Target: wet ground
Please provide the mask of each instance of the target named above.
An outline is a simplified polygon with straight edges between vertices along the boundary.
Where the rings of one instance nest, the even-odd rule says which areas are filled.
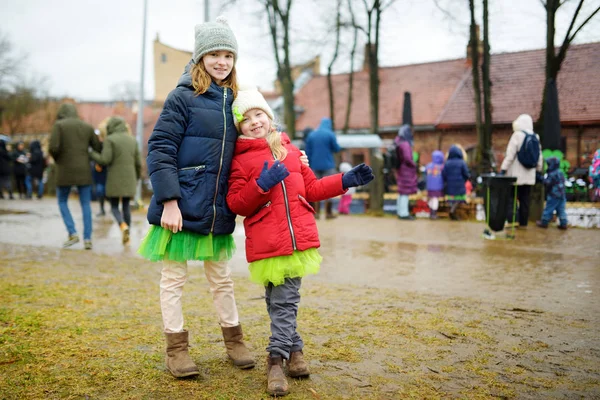
[[[321,250],[324,260],[320,274],[307,278],[321,282],[397,289],[401,291],[446,296],[467,296],[477,299],[511,304],[519,308],[553,311],[600,320],[600,229],[574,229],[564,232],[552,227],[546,231],[530,225],[527,230],[516,230],[516,240],[484,240],[480,237],[484,227],[483,223],[440,220],[400,221],[391,217],[379,218],[358,216],[341,216],[334,220],[320,220],[318,224],[321,240]],[[59,248],[67,236],[54,197],[41,200],[17,201],[0,200],[0,242]],[[112,256],[127,255],[137,257],[136,251],[139,243],[148,228],[144,212],[133,212],[131,245],[124,247],[120,244],[120,231],[112,216],[94,217],[93,252]],[[243,225],[240,218],[234,235],[238,249],[231,264],[234,274],[248,276],[245,259]],[[80,234],[82,227],[80,207],[76,200],[71,200],[70,208]],[[76,250],[83,248],[80,242],[71,249]],[[98,210],[98,203],[93,203],[94,215]]]
[[[311,380],[294,383],[290,399],[518,398],[540,399],[600,398],[600,230],[517,229],[515,240],[482,240],[483,223],[419,220],[413,222],[353,215],[318,221],[324,260],[320,274],[305,279],[299,320],[312,370]],[[148,227],[143,212],[134,212],[131,245],[121,246],[119,228],[110,216],[94,218],[93,251],[84,251],[82,242],[66,250],[59,249],[67,235],[55,199],[0,202],[0,393],[6,390],[6,398],[264,398],[264,358],[256,369],[246,373],[231,369],[225,359],[201,268],[190,269],[190,286],[206,288],[187,291],[190,331],[195,334],[193,354],[207,376],[199,382],[175,382],[164,370],[156,283],[160,265],[144,261],[134,252]],[[236,279],[236,295],[248,338],[258,355],[266,345],[268,325],[259,287],[247,281],[243,227],[240,222],[234,234],[238,250],[231,263]],[[69,204],[78,228],[81,233],[81,212],[76,199]]]

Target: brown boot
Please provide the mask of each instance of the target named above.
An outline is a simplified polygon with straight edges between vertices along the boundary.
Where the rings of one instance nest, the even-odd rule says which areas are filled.
[[[289,377],[300,378],[308,377],[310,374],[307,362],[304,359],[302,350],[298,351],[292,352],[290,354],[290,358],[287,362],[288,370]]]
[[[167,343],[166,356],[166,367],[174,377],[179,378],[195,376],[199,375],[199,370],[189,355],[188,350],[188,331],[184,331],[177,333],[165,333]]]
[[[267,391],[270,395],[277,396],[283,396],[289,394],[289,386],[287,380],[283,371],[283,360],[281,356],[275,357],[267,356],[267,374],[268,384]]]
[[[230,359],[232,359],[234,365],[241,369],[253,368],[255,365],[255,361],[253,357],[243,341],[243,332],[242,332],[241,324],[234,327],[221,327],[223,335],[227,353]]]

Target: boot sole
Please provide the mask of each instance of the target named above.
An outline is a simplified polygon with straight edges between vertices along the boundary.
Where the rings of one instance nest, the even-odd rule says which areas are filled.
[[[250,363],[248,364],[244,364],[238,365],[240,364],[235,364],[235,362],[234,361],[234,366],[240,369],[250,369],[255,367],[255,362]]]
[[[173,371],[169,370],[170,374],[176,378],[187,378],[200,375],[200,372],[198,371],[193,371],[182,373],[175,374]]]
[[[293,378],[297,378],[301,379],[303,378],[307,378],[310,376],[310,372],[308,371],[304,371],[306,372],[299,372],[291,373],[293,372],[288,372],[288,375]]]
[[[285,391],[273,391],[267,390],[267,393],[272,396],[287,396],[285,395],[289,394],[289,390]]]

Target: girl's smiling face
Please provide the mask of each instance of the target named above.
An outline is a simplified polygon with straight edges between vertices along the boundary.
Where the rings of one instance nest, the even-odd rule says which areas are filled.
[[[219,50],[217,51],[209,52],[202,57],[202,61],[205,68],[208,73],[217,84],[220,84],[232,71],[234,63],[234,54],[229,51]]]
[[[267,114],[263,110],[258,108],[254,108],[246,111],[240,124],[240,128],[243,135],[254,138],[265,138],[269,132],[271,128],[271,122]]]

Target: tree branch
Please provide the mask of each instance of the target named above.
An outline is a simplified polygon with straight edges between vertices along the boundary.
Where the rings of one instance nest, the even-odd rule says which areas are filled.
[[[592,18],[596,14],[600,11],[600,7],[597,7],[595,11],[581,24],[573,34],[570,39],[570,41],[572,41],[576,35]]]

